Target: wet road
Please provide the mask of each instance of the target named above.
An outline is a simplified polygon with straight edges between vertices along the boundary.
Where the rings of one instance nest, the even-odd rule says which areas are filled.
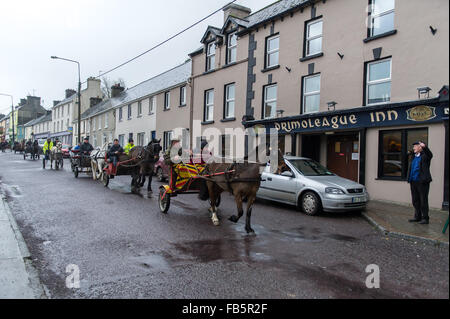
[[[108,189],[84,175],[75,180],[66,160],[64,171],[41,170],[41,162],[24,161],[22,155],[0,154],[0,187],[5,194],[33,258],[33,264],[52,298],[330,298],[449,298],[449,248],[441,248],[394,239],[384,238],[361,217],[355,214],[328,214],[318,217],[308,217],[287,206],[265,202],[257,202],[253,210],[252,223],[257,236],[246,236],[243,219],[236,226],[226,219],[236,211],[231,197],[224,195],[220,211],[223,216],[221,227],[214,227],[209,217],[207,202],[199,202],[195,194],[174,198],[168,215],[160,214],[156,197],[130,195],[129,178],[122,177],[112,181]],[[79,289],[66,289],[66,267],[72,263],[80,268],[81,285]],[[366,289],[366,266],[376,263],[380,268],[380,289]],[[159,185],[155,181],[152,189],[157,190]]]

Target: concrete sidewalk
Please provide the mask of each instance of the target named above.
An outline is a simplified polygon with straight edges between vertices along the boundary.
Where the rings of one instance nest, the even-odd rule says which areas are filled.
[[[9,207],[0,192],[0,299],[30,299],[41,298],[41,293],[33,288],[33,283],[27,270],[26,258],[30,258],[28,250],[18,229],[14,219],[9,210]]]
[[[377,201],[371,201],[363,214],[366,219],[372,224],[385,234],[390,236],[417,241],[447,245],[449,244],[449,229],[444,235],[442,232],[449,216],[448,212],[434,210],[430,210],[430,225],[420,225],[416,223],[409,223],[408,220],[414,218],[414,208],[409,206]]]

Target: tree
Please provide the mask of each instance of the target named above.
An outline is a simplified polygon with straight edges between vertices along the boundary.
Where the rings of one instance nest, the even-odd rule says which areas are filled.
[[[119,78],[115,81],[110,80],[109,78],[105,76],[106,77],[102,77],[102,91],[105,96],[105,98],[111,98],[111,87],[116,84],[120,84],[120,86],[124,87],[126,86],[125,82],[123,78]]]

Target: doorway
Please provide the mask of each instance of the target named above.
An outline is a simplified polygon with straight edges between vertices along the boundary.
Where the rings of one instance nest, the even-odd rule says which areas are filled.
[[[330,171],[341,177],[358,182],[359,153],[359,140],[358,135],[354,134],[344,135],[329,136],[327,146],[327,166]]]
[[[319,135],[302,135],[302,157],[304,157],[312,159],[318,162],[320,162],[320,156],[321,136]]]

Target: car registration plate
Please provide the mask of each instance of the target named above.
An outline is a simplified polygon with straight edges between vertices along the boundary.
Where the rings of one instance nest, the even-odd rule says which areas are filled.
[[[356,197],[352,199],[352,202],[355,203],[362,203],[366,202],[366,198],[364,197]]]

